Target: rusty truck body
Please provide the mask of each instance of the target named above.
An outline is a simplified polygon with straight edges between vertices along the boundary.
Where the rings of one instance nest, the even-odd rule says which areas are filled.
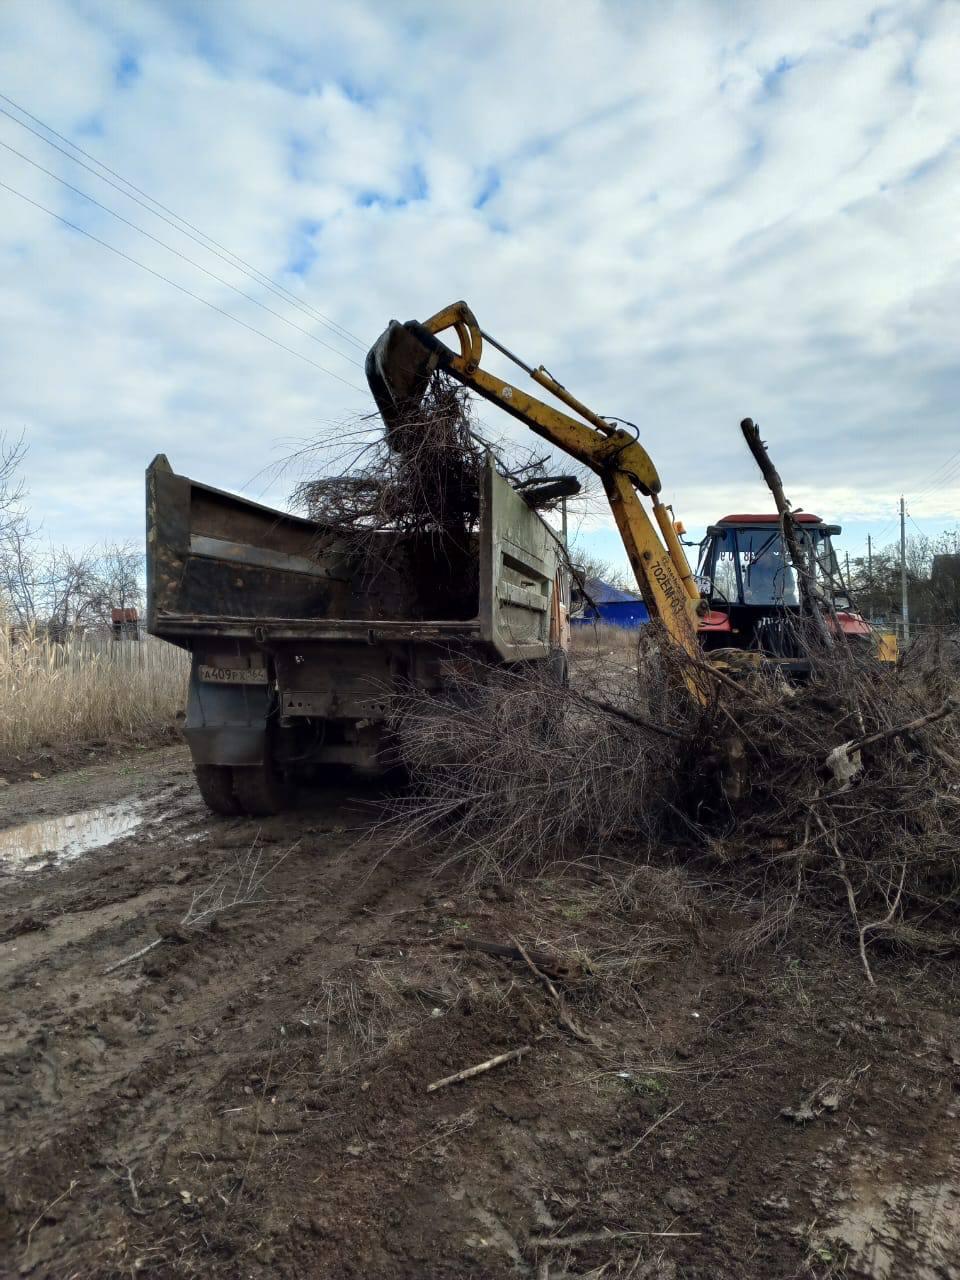
[[[465,546],[451,547],[431,535],[372,534],[361,547],[315,521],[267,507],[175,473],[161,454],[147,470],[147,631],[188,650],[192,659],[184,730],[205,802],[217,812],[270,813],[285,806],[290,785],[335,765],[373,775],[390,766],[388,723],[390,694],[405,687],[439,691],[454,672],[479,664],[545,663],[558,680],[565,679],[567,581],[563,551],[554,532],[489,461],[484,472],[478,527]]]

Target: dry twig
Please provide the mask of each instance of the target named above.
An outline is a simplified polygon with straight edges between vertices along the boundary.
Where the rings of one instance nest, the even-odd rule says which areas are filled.
[[[271,900],[258,896],[266,880],[299,846],[299,840],[291,846],[263,873],[260,869],[262,854],[258,836],[243,857],[236,856],[233,864],[223,869],[210,884],[194,892],[190,905],[179,923],[184,928],[199,927],[231,910],[265,904]],[[169,939],[165,934],[147,945],[111,964],[102,972],[106,976],[145,955]]]
[[[597,1042],[594,1038],[580,1029],[567,1012],[562,997],[549,977],[536,966],[530,956],[519,941],[515,940],[514,944],[518,953],[532,973],[546,988],[553,999],[557,1007],[559,1022],[579,1040],[595,1046]]]
[[[508,1062],[516,1060],[531,1049],[532,1045],[526,1045],[493,1057],[477,1065],[467,1068],[427,1085],[426,1092],[432,1092],[451,1084],[466,1080],[489,1071]]]
[[[449,940],[446,944],[450,949],[476,951],[496,957],[513,961],[522,960],[523,956],[517,945],[507,945],[487,940],[467,937]],[[531,948],[527,953],[537,967],[549,976],[562,979],[569,977],[574,970],[571,965],[545,952],[536,951]]]
[[[44,1207],[28,1229],[25,1246],[25,1252],[29,1251],[33,1233],[44,1217],[51,1209],[69,1195],[78,1184],[78,1179],[73,1179],[66,1190],[52,1200]]]

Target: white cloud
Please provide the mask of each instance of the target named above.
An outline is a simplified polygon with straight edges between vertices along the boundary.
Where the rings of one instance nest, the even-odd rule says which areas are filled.
[[[422,316],[465,296],[488,328],[533,362],[542,361],[589,403],[637,422],[678,512],[691,526],[765,501],[736,425],[746,413],[760,420],[794,500],[833,518],[886,521],[895,493],[919,493],[957,446],[956,316],[960,299],[960,246],[957,228],[960,6],[916,0],[883,9],[849,0],[823,5],[681,3],[659,6],[498,0],[473,9],[408,0],[395,4],[239,0],[231,6],[16,0],[0,9],[0,89],[313,306],[369,341],[391,316]],[[0,300],[7,325],[0,355],[0,426],[28,432],[33,501],[51,536],[79,542],[140,532],[143,466],[161,449],[179,470],[236,488],[276,459],[284,441],[328,431],[369,400],[0,190]],[[340,349],[326,351],[0,149],[0,179],[318,363],[362,386],[361,353],[0,116],[0,138]],[[915,502],[930,518],[956,519],[960,490],[956,477]],[[491,428],[514,433],[517,425],[483,409]]]

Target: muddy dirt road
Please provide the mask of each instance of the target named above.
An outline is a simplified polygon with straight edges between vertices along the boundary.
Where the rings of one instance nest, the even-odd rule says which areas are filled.
[[[185,750],[176,746],[0,790],[0,1103],[3,1127],[0,1273],[38,1277],[631,1277],[635,1280],[862,1275],[883,1279],[960,1279],[960,997],[952,968],[877,957],[878,990],[871,992],[850,949],[736,956],[743,921],[688,875],[651,867],[625,879],[610,850],[567,872],[510,888],[466,884],[455,870],[435,877],[429,851],[391,853],[373,824],[372,793],[330,791],[305,798],[295,814],[260,822],[210,817],[196,796]],[[528,945],[565,958],[555,984],[564,1009],[528,965],[463,948],[473,938]],[[503,1052],[528,1046],[519,1060],[428,1094],[426,1084]],[[184,914],[226,901],[272,866],[253,903],[182,925]],[[107,974],[110,965],[157,940],[158,946]]]

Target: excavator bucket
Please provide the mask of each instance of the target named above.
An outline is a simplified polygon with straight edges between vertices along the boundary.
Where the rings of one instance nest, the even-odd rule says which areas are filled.
[[[409,327],[392,320],[388,327],[373,344],[367,354],[365,364],[365,374],[378,409],[386,425],[388,440],[404,419],[417,409],[424,395],[431,375],[437,364],[437,355],[419,339]]]

